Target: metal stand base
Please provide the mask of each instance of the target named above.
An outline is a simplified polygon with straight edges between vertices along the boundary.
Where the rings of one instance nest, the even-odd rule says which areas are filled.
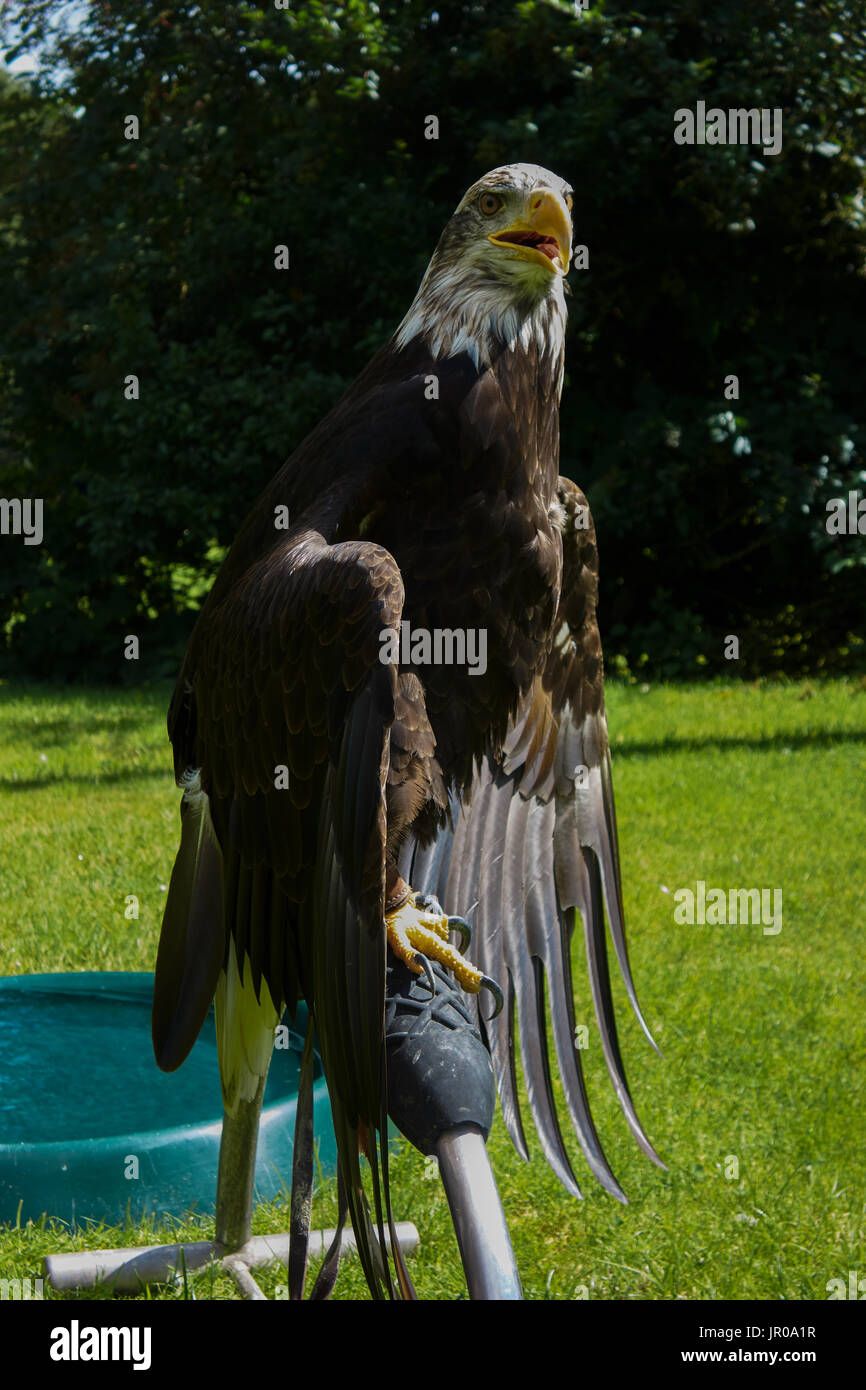
[[[267,1299],[249,1272],[277,1261],[288,1266],[289,1234],[253,1237],[240,1248],[230,1251],[221,1243],[213,1241],[65,1253],[47,1256],[43,1263],[43,1272],[53,1288],[59,1291],[84,1290],[105,1282],[116,1293],[137,1293],[147,1285],[171,1282],[186,1271],[201,1270],[213,1261],[232,1274],[245,1297],[257,1301]],[[334,1239],[334,1229],[310,1231],[309,1252],[312,1257],[323,1255]],[[414,1224],[406,1222],[397,1224],[398,1239],[404,1251],[418,1249],[419,1236]],[[342,1250],[344,1254],[357,1251],[352,1230],[343,1233]]]

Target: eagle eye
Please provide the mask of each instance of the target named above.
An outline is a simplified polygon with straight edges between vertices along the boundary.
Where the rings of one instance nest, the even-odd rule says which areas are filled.
[[[490,192],[484,192],[479,199],[479,207],[482,213],[485,217],[489,217],[495,214],[503,205],[502,199]]]
[[[570,213],[573,208],[573,197],[571,193],[565,193],[565,203],[567,208]]]

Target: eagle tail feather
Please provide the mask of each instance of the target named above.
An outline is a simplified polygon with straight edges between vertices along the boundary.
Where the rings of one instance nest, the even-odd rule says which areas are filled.
[[[267,1075],[274,1046],[275,1031],[280,1021],[281,1011],[272,999],[266,981],[262,978],[259,997],[256,996],[251,965],[248,957],[238,962],[234,939],[230,937],[228,955],[225,967],[219,974],[214,998],[219,1068],[225,1109],[230,1114],[234,1113],[240,1100],[250,1101],[255,1094],[261,1079]]]

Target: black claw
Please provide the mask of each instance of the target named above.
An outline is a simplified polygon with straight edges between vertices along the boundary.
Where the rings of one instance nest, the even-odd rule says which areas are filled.
[[[459,932],[461,937],[460,949],[461,953],[465,952],[471,942],[472,936],[472,928],[463,918],[455,916],[447,918],[447,923],[449,932],[453,930]]]
[[[483,975],[479,989],[486,988],[493,996],[496,1002],[496,1006],[492,1014],[484,1021],[488,1022],[495,1018],[501,1013],[504,1006],[504,996],[502,990],[494,980]]]
[[[423,911],[440,917],[445,915],[435,895],[431,894],[417,893],[415,896],[415,903],[416,907]]]
[[[435,996],[436,992],[436,987],[435,980],[429,960],[421,952],[416,952],[414,958],[415,963],[421,966],[426,977],[427,982],[432,994]]]

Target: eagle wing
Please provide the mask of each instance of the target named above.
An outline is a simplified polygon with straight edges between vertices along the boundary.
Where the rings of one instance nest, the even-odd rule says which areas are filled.
[[[608,969],[604,908],[628,995],[648,1040],[655,1045],[639,1008],[627,956],[609,746],[603,695],[602,651],[596,619],[597,559],[594,530],[585,496],[570,480],[558,479],[563,545],[563,575],[554,643],[542,675],[536,679],[510,725],[500,761],[490,752],[476,768],[469,796],[453,809],[452,821],[429,847],[406,846],[403,871],[418,890],[436,894],[446,911],[466,916],[474,928],[469,954],[478,968],[500,982],[507,1003],[499,1017],[485,1022],[506,1126],[517,1150],[529,1158],[517,1094],[515,1056],[516,1030],[530,1109],[546,1159],[569,1192],[581,1196],[563,1141],[552,1087],[544,996],[549,998],[555,1052],[569,1114],[589,1166],[604,1187],[621,1201],[626,1199],[606,1159],[589,1108],[576,1036],[570,950],[576,910],[582,919],[592,995],[607,1068],[631,1130],[645,1154],[664,1167],[644,1131],[630,1095],[618,1041]]]
[[[380,661],[382,630],[399,626],[404,594],[399,568],[390,553],[376,544],[355,541],[330,544],[313,528],[273,546],[235,582],[216,589],[193,634],[168,717],[178,783],[185,787],[181,846],[170,885],[156,971],[153,1031],[157,1061],[169,1071],[185,1060],[216,991],[219,1033],[220,988],[248,998],[220,1039],[220,1068],[227,1109],[266,1069],[280,1012],[303,996],[311,1007],[328,1080],[345,1193],[373,1293],[393,1293],[391,1275],[376,1246],[361,1180],[359,1146],[370,1158],[379,1238],[384,1249],[383,1208],[389,1216],[384,1040],[385,934],[383,930],[386,832],[385,791],[397,692],[397,669]],[[198,770],[196,790],[190,795],[193,768]]]

